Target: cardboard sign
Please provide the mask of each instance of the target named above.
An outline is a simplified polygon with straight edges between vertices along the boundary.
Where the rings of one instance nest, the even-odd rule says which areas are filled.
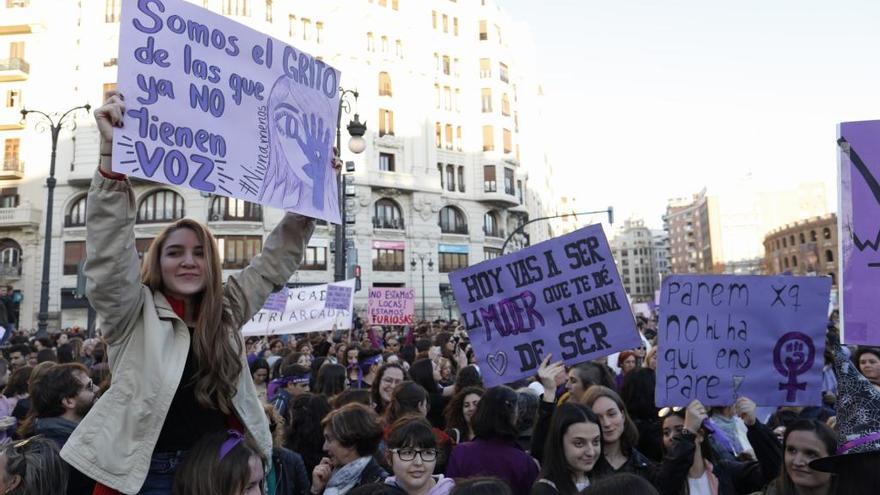
[[[824,340],[827,323],[826,313],[831,282],[830,277],[670,275],[663,280],[660,310],[655,398],[657,406],[686,406],[695,398],[707,405],[731,405],[739,396],[745,396],[763,406],[820,405],[821,399]]]
[[[286,288],[272,295],[270,299],[286,292],[286,303],[282,310],[277,310],[277,300],[266,305],[241,329],[244,336],[265,336],[302,333],[331,330],[335,325],[338,330],[350,329],[352,325],[352,309],[355,278],[333,283],[337,290],[334,298],[339,296],[338,288],[349,289],[349,298],[345,308],[335,308],[327,305],[329,288],[327,284],[296,288]]]
[[[113,169],[132,176],[272,206],[338,224],[340,220],[336,176],[331,164],[333,140],[339,101],[339,71],[288,44],[183,0],[124,1],[120,29],[118,89],[124,95],[127,108],[122,128],[114,128]]]
[[[351,307],[352,295],[352,291],[349,287],[333,284],[329,284],[328,287],[325,306],[327,308],[346,310]]]
[[[548,354],[571,365],[639,346],[641,341],[609,247],[601,225],[592,225],[569,234],[530,247],[519,252],[487,261],[450,274],[449,278],[466,327],[483,373],[484,384],[489,387],[535,375],[540,362]]]
[[[376,325],[394,325],[398,326],[413,325],[415,309],[415,289],[409,288],[371,288],[369,292],[368,307],[368,323]]]
[[[880,345],[880,320],[875,316],[880,305],[880,224],[880,120],[842,123],[839,127],[840,165],[840,200],[839,229],[841,269],[841,318],[843,341],[848,344],[865,345]]]

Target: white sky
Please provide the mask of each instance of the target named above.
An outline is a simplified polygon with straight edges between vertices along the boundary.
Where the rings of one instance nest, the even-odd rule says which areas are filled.
[[[684,0],[498,0],[513,19],[530,24],[539,57],[545,93],[555,130],[550,147],[560,192],[566,192],[565,185],[577,185],[581,209],[601,209],[613,204],[617,222],[631,215],[643,217],[650,226],[660,226],[667,198],[691,195],[705,186],[720,192],[732,179],[750,172],[769,190],[800,182],[825,181],[831,208],[836,209],[836,124],[841,121],[880,119],[880,2],[853,0],[738,0],[734,1]]]

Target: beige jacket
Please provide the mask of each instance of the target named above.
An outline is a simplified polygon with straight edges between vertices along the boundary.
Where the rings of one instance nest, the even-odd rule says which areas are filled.
[[[151,291],[140,282],[140,263],[135,247],[136,205],[130,182],[106,179],[97,171],[88,194],[87,211],[87,260],[85,266],[88,298],[99,316],[99,327],[107,344],[113,383],[78,426],[61,451],[61,457],[78,470],[105,485],[126,494],[137,494],[146,479],[153,451],[181,377],[190,345],[190,334],[185,324],[174,312],[163,294]],[[259,310],[269,293],[285,284],[299,265],[314,227],[314,221],[306,217],[288,213],[267,238],[262,251],[247,268],[229,278],[224,288],[225,294],[241,308],[240,321],[246,321]],[[241,357],[243,366],[233,403],[239,418],[267,455],[271,455],[272,443],[267,420],[260,402],[243,352]]]

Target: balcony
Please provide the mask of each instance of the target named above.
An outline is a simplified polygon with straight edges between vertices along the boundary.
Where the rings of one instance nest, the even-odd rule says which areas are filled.
[[[374,229],[385,229],[400,230],[404,230],[404,224],[403,220],[399,218],[395,218],[377,217],[374,216],[372,219]]]
[[[7,59],[0,59],[0,82],[20,81],[28,79],[29,74],[29,64],[24,59],[18,58],[9,58]]]
[[[31,6],[30,0],[3,0],[0,4],[0,35],[28,34],[40,31],[43,27],[40,14],[35,7]]]
[[[484,225],[483,230],[484,234],[488,237],[499,238],[506,238],[506,232],[502,229],[488,230]]]
[[[7,107],[0,108],[0,131],[11,130],[20,130],[25,128],[25,124],[21,114],[21,108],[17,106]]]
[[[481,202],[488,203],[495,207],[504,208],[514,207],[520,205],[519,199],[512,193],[507,193],[502,191],[492,190],[495,188],[488,187],[484,187],[483,191],[479,192],[476,199]]]
[[[35,208],[31,205],[26,203],[17,207],[5,208],[0,208],[0,228],[21,227],[27,227],[38,228],[40,224],[42,215],[41,210]]]
[[[24,174],[24,161],[17,159],[5,159],[2,168],[0,168],[0,179],[7,180],[12,180],[21,179]]]
[[[22,271],[22,267],[20,263],[13,263],[9,264],[3,263],[0,266],[0,279],[10,280],[13,279],[20,279]]]

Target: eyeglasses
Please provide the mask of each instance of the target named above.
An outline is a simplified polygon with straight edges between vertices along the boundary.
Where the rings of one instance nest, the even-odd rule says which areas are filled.
[[[419,450],[408,448],[402,449],[391,449],[391,451],[397,454],[402,461],[411,461],[415,459],[417,453],[423,462],[431,462],[436,460],[437,454],[437,449],[429,449]]]
[[[676,413],[685,408],[681,407],[664,407],[658,412],[658,416],[660,419],[664,419],[671,415],[671,414]]]

